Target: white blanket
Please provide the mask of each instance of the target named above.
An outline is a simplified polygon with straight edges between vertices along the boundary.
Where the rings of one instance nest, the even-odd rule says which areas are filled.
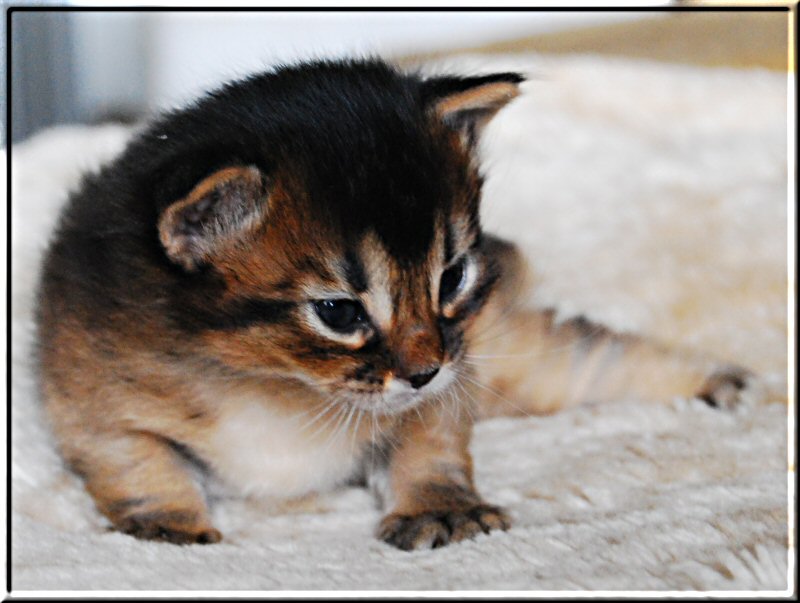
[[[60,205],[83,171],[111,158],[131,134],[120,126],[57,128],[13,148],[12,296],[12,577],[15,590],[650,590],[786,590],[788,563],[787,405],[775,402],[730,413],[710,409],[697,400],[677,400],[667,405],[631,401],[575,408],[553,416],[491,420],[477,425],[472,446],[478,487],[488,500],[508,507],[515,521],[513,529],[433,551],[403,553],[372,538],[380,513],[368,492],[354,487],[289,503],[228,499],[216,501],[212,515],[225,537],[220,545],[183,547],[142,541],[109,530],[77,478],[63,469],[42,417],[30,367],[33,292],[39,259]],[[532,75],[523,94],[489,126],[483,145],[487,177],[484,211],[486,227],[520,242],[535,266],[539,283],[529,303],[557,306],[564,316],[581,313],[614,327],[649,334],[752,366],[780,390],[787,380],[787,75],[757,70],[711,69],[589,57],[516,56],[460,59],[459,66],[521,69]]]

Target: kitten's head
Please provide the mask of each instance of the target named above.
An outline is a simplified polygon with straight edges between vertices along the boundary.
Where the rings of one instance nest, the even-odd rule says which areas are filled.
[[[296,377],[327,395],[335,395],[360,408],[391,415],[445,390],[453,382],[464,353],[464,332],[490,292],[499,274],[483,247],[479,219],[481,179],[472,155],[479,129],[518,92],[521,76],[511,73],[468,78],[456,77],[420,78],[399,73],[379,62],[313,64],[284,69],[229,86],[207,98],[189,112],[157,124],[148,136],[180,139],[180,127],[192,126],[214,130],[194,159],[195,169],[173,170],[185,175],[182,195],[164,201],[158,224],[160,241],[187,288],[210,275],[223,284],[216,296],[203,295],[202,307],[184,308],[207,353],[236,371]]]

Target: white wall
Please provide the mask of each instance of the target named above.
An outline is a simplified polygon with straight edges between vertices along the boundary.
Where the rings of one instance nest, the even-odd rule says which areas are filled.
[[[473,46],[569,28],[644,17],[643,13],[633,12],[409,12],[353,12],[193,12],[71,13],[79,40],[75,48],[81,106],[85,108],[132,104],[159,109],[181,104],[223,81],[281,62],[317,56],[334,56],[356,53],[376,53],[389,57],[413,53]]]
[[[147,59],[146,34],[144,14],[103,12],[69,13],[73,31],[73,50],[77,84],[75,90],[78,115],[85,116],[97,115],[109,109],[130,108],[134,109],[149,105],[147,82]]]
[[[148,84],[151,106],[160,108],[187,100],[207,88],[238,75],[242,75],[278,62],[310,57],[372,52],[387,56],[471,46],[587,24],[641,17],[639,13],[515,12],[339,12],[304,13],[265,12],[261,13],[169,13],[150,17],[151,33],[148,58],[150,65]]]

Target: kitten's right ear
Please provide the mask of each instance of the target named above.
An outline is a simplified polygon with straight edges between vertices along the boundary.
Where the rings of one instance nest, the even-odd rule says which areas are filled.
[[[267,182],[260,170],[252,166],[238,166],[222,169],[203,179],[183,198],[173,203],[164,210],[158,222],[159,237],[170,259],[190,271],[207,262],[226,244],[239,239],[260,223],[267,210]]]
[[[422,101],[425,106],[430,108],[447,125],[460,133],[466,147],[471,150],[475,145],[481,130],[501,108],[520,94],[519,86],[525,79],[521,74],[510,72],[473,77],[447,76],[433,77],[422,82],[421,89]]]

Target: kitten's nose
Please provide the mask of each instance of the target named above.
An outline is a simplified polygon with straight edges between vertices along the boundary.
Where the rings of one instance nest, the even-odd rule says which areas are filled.
[[[439,366],[433,366],[435,367],[430,367],[423,371],[410,376],[408,380],[414,389],[419,389],[431,381],[439,372]]]

